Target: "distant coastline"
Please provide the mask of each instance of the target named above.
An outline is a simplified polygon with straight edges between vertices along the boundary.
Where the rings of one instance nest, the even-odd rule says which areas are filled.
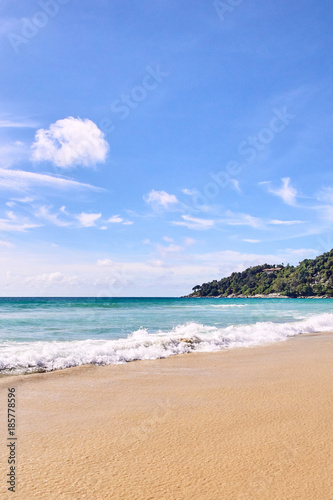
[[[299,299],[332,299],[333,297],[327,296],[304,296],[292,297],[285,295],[272,293],[267,295],[262,294],[250,295],[237,295],[233,294],[229,295],[207,296],[200,296],[191,294],[189,295],[182,296],[179,298],[210,298],[217,299],[221,298],[236,299],[259,299],[257,298],[264,299],[290,299],[294,298]]]
[[[332,251],[323,254],[314,259],[306,259],[300,262],[298,266],[293,266],[289,264],[272,265],[266,264],[250,267],[241,272],[234,272],[230,276],[198,285],[194,286],[191,293],[184,297],[240,298],[333,298],[333,249]]]

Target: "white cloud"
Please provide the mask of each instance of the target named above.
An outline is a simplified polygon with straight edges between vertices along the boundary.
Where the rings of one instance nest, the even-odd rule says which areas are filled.
[[[244,242],[253,243],[260,243],[260,240],[252,239],[243,239]]]
[[[111,217],[106,221],[109,223],[118,224],[127,225],[131,225],[134,223],[133,221],[125,220],[121,217],[119,215],[115,215]]]
[[[167,209],[172,205],[179,203],[179,202],[176,196],[172,194],[170,194],[164,191],[160,191],[152,190],[148,195],[144,196],[144,200],[148,203],[154,206],[158,207],[162,207],[166,209]]]
[[[32,146],[32,159],[35,161],[49,161],[60,167],[67,168],[80,165],[85,166],[92,166],[100,162],[104,162],[109,148],[107,141],[105,139],[105,134],[99,129],[95,123],[88,119],[83,120],[79,118],[70,117],[57,121],[50,125],[49,129],[39,129],[36,133],[35,142]]]
[[[247,214],[236,214],[228,210],[226,213],[226,218],[221,219],[220,221],[228,225],[235,226],[241,226],[239,225],[249,226],[255,228],[259,228],[263,226],[262,220],[258,218]]]
[[[165,241],[170,243],[175,241],[174,240],[174,239],[170,237],[166,236],[164,236],[163,239]]]
[[[25,192],[33,187],[38,186],[64,190],[71,189],[88,189],[96,191],[103,191],[103,189],[91,185],[60,177],[56,177],[45,174],[41,174],[19,170],[0,169],[0,189],[12,190]]]
[[[235,179],[230,179],[230,182],[231,184],[235,189],[238,193],[241,193],[240,184],[239,186],[239,181]]]
[[[333,203],[333,188],[331,187],[327,187],[322,189],[317,193],[317,199],[320,201],[329,203]]]
[[[16,214],[15,214],[11,211],[7,211],[9,212],[6,212],[7,217],[12,220],[17,220],[17,218]]]
[[[14,246],[13,244],[7,241],[1,240],[0,241],[0,247],[5,247],[10,248]]]
[[[95,226],[95,222],[101,217],[101,213],[97,214],[92,213],[88,213],[82,212],[82,213],[76,216],[76,217],[79,222],[81,226],[86,227],[90,227]]]
[[[41,218],[58,226],[63,227],[70,226],[72,222],[59,219],[59,213],[51,213],[51,207],[44,206],[40,206],[34,213],[35,217],[40,218]],[[64,211],[60,209],[61,212],[64,213]]]
[[[182,216],[183,221],[173,221],[172,223],[173,225],[184,226],[188,228],[188,229],[201,230],[205,230],[213,227],[214,225],[214,220],[198,218],[186,215],[182,215],[181,218]]]
[[[227,276],[236,271],[240,271],[250,266],[267,263],[271,264],[288,263],[294,264],[305,258],[311,258],[322,252],[314,249],[278,249],[272,254],[247,253],[224,251],[196,254],[166,252],[165,259],[157,256],[129,261],[120,257],[111,260],[102,256],[98,262],[92,253],[76,249],[71,252],[60,247],[44,246],[35,244],[35,249],[18,247],[3,250],[0,254],[0,282],[4,293],[15,296],[97,296],[174,296],[189,293],[194,285]]]
[[[178,253],[183,251],[184,249],[184,247],[171,243],[171,244],[167,246],[157,245],[157,251],[163,256],[164,256],[171,253]]]
[[[31,222],[25,219],[19,219],[14,216],[15,217],[10,217],[7,219],[0,219],[0,231],[9,232],[23,232],[29,229],[39,227],[41,226],[38,224],[31,223]]]
[[[30,276],[25,278],[25,282],[30,285],[40,288],[41,286],[45,288],[56,286],[74,286],[79,285],[80,281],[77,276],[67,276],[59,272],[52,272],[54,273],[45,274],[34,276]]]
[[[188,237],[187,236],[184,240],[184,245],[187,246],[193,245],[195,243],[195,239]]]
[[[183,190],[182,188],[182,192],[187,195],[189,196],[193,196],[198,193],[197,192],[197,191],[193,189],[184,188]]]
[[[165,262],[159,259],[152,259],[148,261],[147,264],[152,266],[153,267],[162,267],[166,266]]]
[[[111,217],[108,220],[109,223],[121,223],[125,220],[118,215],[115,215]]]
[[[3,117],[0,121],[0,128],[35,128],[39,125],[37,123],[25,118],[21,118],[13,119],[11,118],[7,119]]]
[[[109,267],[114,264],[113,263],[111,260],[106,258],[107,259],[101,259],[97,260],[97,265],[101,267]]]
[[[268,192],[281,198],[286,204],[291,205],[295,205],[296,203],[296,198],[298,194],[297,189],[291,186],[289,177],[285,178],[282,178],[282,187],[280,188],[275,188],[271,187],[271,183],[266,181],[264,182],[259,183],[259,184],[267,186]]]
[[[19,141],[4,144],[0,144],[0,168],[4,168],[6,169],[17,163],[28,159],[28,153],[27,148],[25,144]]]
[[[33,197],[29,197],[27,196],[23,198],[13,198],[12,200],[17,202],[26,204],[27,203],[31,203],[35,200],[34,199]]]
[[[275,225],[288,225],[301,224],[305,222],[303,221],[298,220],[290,221],[286,221],[275,219],[273,220],[272,220],[268,223]]]

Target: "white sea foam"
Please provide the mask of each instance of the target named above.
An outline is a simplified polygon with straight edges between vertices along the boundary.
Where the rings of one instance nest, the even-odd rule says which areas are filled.
[[[91,340],[64,342],[36,342],[32,343],[12,342],[3,342],[0,346],[0,370],[4,373],[19,373],[40,370],[49,371],[87,364],[117,364],[137,360],[145,360],[163,358],[182,353],[199,352],[211,352],[226,348],[247,347],[282,341],[302,333],[333,330],[333,314],[326,313],[312,316],[302,321],[287,323],[259,322],[249,325],[230,326],[226,328],[219,328],[191,322],[177,326],[168,332],[148,333],[147,329],[139,329],[125,339],[111,340]]]

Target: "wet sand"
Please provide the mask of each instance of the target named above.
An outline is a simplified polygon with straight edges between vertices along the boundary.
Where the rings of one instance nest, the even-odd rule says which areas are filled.
[[[13,498],[22,500],[55,499],[204,500],[326,500],[333,498],[332,398],[333,333],[297,336],[285,342],[264,347],[244,348],[214,353],[181,355],[163,360],[137,362],[103,367],[87,366],[50,373],[0,378],[1,406],[1,498]],[[15,387],[18,395],[17,412],[17,485],[15,494],[7,491],[5,483],[8,470],[6,445],[7,433],[6,427],[7,387]]]

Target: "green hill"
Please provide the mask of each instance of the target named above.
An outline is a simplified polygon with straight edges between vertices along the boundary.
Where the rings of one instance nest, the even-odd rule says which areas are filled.
[[[305,259],[297,266],[285,265],[271,265],[267,264],[251,267],[242,272],[237,272],[233,273],[228,277],[195,286],[192,293],[187,297],[213,297],[220,296],[224,297],[231,296],[254,296],[260,294],[266,296],[270,294],[277,294],[288,297],[299,297],[320,296],[333,297],[333,248],[331,251],[323,254],[314,259]]]

